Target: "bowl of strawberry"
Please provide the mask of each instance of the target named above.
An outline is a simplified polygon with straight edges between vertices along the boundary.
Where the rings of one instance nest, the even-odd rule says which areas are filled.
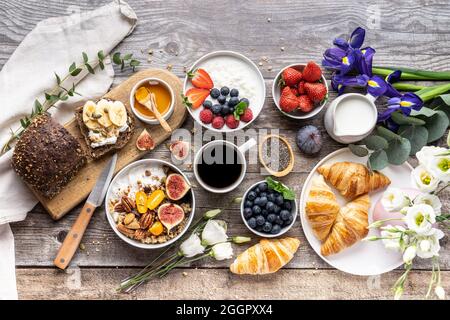
[[[285,115],[291,118],[298,119],[305,119],[310,118],[318,114],[324,107],[328,99],[328,88],[326,80],[322,73],[321,68],[315,62],[311,61],[306,64],[296,64],[290,65],[280,71],[273,82],[272,93],[274,101],[278,109]]]

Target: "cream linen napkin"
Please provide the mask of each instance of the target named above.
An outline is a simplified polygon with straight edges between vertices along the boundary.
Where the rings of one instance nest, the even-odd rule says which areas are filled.
[[[0,105],[2,109],[0,113],[0,142],[2,146],[9,137],[9,130],[16,128],[20,118],[29,114],[36,98],[42,99],[43,93],[55,85],[54,72],[65,76],[69,65],[73,62],[82,63],[81,53],[85,51],[92,60],[99,50],[103,50],[106,55],[134,29],[137,18],[131,7],[123,0],[117,0],[93,11],[75,13],[69,16],[50,18],[39,23],[24,39],[4,66],[0,73]],[[26,215],[36,204],[37,200],[11,169],[12,150],[0,157],[0,299],[16,298],[14,243],[10,228],[4,224],[25,219]],[[104,70],[97,69],[95,75],[80,74],[73,82],[78,82],[77,91],[83,96],[71,99],[51,113],[61,124],[73,117],[73,110],[70,106],[80,100],[95,98],[107,92],[113,81],[114,71],[108,58]]]

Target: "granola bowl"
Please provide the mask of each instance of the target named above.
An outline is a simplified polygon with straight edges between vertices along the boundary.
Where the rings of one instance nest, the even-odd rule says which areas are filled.
[[[188,229],[193,219],[195,208],[195,197],[188,178],[177,167],[166,161],[155,159],[144,159],[132,163],[121,170],[113,179],[108,189],[105,200],[105,211],[107,219],[113,230],[122,240],[135,247],[146,249],[157,249],[165,247],[178,240]]]

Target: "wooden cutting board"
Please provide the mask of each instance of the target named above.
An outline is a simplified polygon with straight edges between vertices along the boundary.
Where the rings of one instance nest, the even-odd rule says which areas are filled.
[[[107,154],[105,157],[97,160],[88,160],[87,164],[68,185],[67,184],[60,194],[49,200],[36,193],[34,193],[53,219],[58,220],[80,203],[87,197],[93,188],[99,175],[110,158]],[[168,122],[173,130],[177,128],[181,127],[186,117],[187,111],[182,102],[181,96],[182,90],[182,81],[175,75],[167,70],[159,69],[148,69],[136,73],[119,85],[107,93],[104,97],[122,101],[130,111],[129,97],[131,91],[134,85],[142,79],[149,77],[154,77],[159,78],[165,81],[171,86],[174,91],[175,101],[174,111]],[[144,128],[149,131],[154,141],[156,146],[160,144],[170,137],[172,133],[168,133],[159,125],[150,125],[142,122],[135,118],[136,127],[132,138],[128,143],[118,154],[119,155],[116,167],[116,173],[128,164],[144,156],[147,152],[140,151],[136,148],[135,143],[137,138]],[[79,140],[82,146],[86,146],[86,142],[82,136],[75,120],[75,118],[64,126],[71,134]]]

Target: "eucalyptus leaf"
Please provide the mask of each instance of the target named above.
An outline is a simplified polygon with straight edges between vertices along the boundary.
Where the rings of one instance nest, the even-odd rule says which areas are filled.
[[[104,70],[105,66],[103,62],[103,61],[100,60],[99,62],[99,66],[101,70]]]
[[[411,145],[411,148],[410,155],[413,155],[417,153],[421,148],[427,144],[428,138],[428,130],[423,126],[401,126],[398,131],[401,136],[409,140]]]
[[[118,65],[121,65],[122,64],[122,60],[120,56],[120,52],[117,52],[113,54],[113,62]]]
[[[95,72],[91,65],[87,63],[85,65],[87,70],[88,70],[89,73],[94,74],[95,74]]]
[[[127,54],[125,54],[122,59],[125,61],[130,60],[132,58],[133,54],[129,53]]]
[[[411,150],[411,145],[408,139],[400,137],[400,139],[394,139],[389,141],[389,145],[387,149],[385,150],[388,158],[389,163],[395,165],[400,165],[404,163],[408,158],[410,154]]]
[[[84,63],[87,63],[89,60],[88,55],[84,52],[82,52],[83,59]]]
[[[388,166],[389,163],[387,155],[385,151],[383,150],[377,150],[372,153],[369,157],[368,161],[369,167],[373,170],[381,170]]]
[[[77,68],[75,69],[70,73],[72,77],[73,76],[74,77],[80,74],[82,70],[81,68]]]
[[[437,112],[432,109],[427,107],[423,107],[419,110],[411,110],[411,116],[418,116],[431,117]]]
[[[72,73],[76,68],[76,63],[74,62],[70,65],[69,69],[69,73]]]
[[[445,112],[438,110],[440,111],[436,111],[435,115],[434,115],[426,120],[426,124],[425,126],[427,129],[429,134],[428,137],[428,143],[435,141],[441,138],[445,133],[449,125],[449,119]]]
[[[395,112],[393,113],[392,113],[391,117],[394,122],[400,125],[409,125],[407,124],[414,125],[425,125],[425,121],[421,119],[410,116],[405,116],[403,113],[399,112]]]
[[[367,156],[369,152],[368,152],[367,148],[357,145],[353,144],[349,144],[348,146],[351,152],[355,155],[359,157],[363,157]]]
[[[97,56],[100,61],[104,60],[105,58],[105,56],[103,50],[99,50],[101,51],[98,51]]]
[[[377,126],[376,130],[378,134],[379,135],[384,138],[388,141],[390,141],[394,139],[398,140],[402,138],[401,137],[395,133],[388,129],[382,126]]]
[[[380,136],[376,135],[371,135],[367,137],[363,140],[363,142],[369,150],[377,150],[384,149],[388,147],[388,141],[384,138]]]
[[[55,74],[56,80],[58,85],[60,85],[61,84],[61,80],[58,74],[56,72]]]
[[[134,59],[130,61],[130,66],[135,67],[139,65],[140,65],[140,61]]]

